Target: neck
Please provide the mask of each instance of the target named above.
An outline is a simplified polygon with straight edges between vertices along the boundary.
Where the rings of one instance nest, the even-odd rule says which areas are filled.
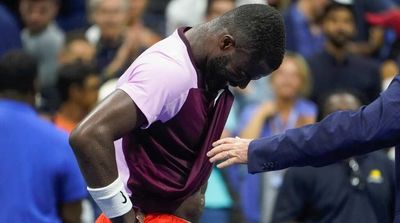
[[[63,103],[58,111],[58,114],[71,121],[75,123],[77,123],[79,122],[84,118],[87,113],[87,111],[77,104],[71,101],[66,101],[68,102]]]
[[[335,46],[330,42],[329,41],[326,43],[326,47],[325,47],[328,53],[332,55],[337,61],[343,61],[347,54],[347,50],[346,46],[340,47]]]
[[[129,23],[130,26],[141,25],[142,23],[142,19],[141,21],[142,15],[138,15],[138,16],[131,17]]]
[[[313,21],[314,19],[314,17],[312,7],[309,0],[299,0],[297,4],[297,6],[299,9],[307,19],[309,21]]]
[[[185,31],[185,35],[190,45],[193,55],[196,66],[203,72],[205,71],[206,64],[207,58],[207,51],[205,47],[205,44],[207,37],[205,34],[209,29],[205,24],[202,25],[198,26],[192,28],[186,32]]]
[[[296,101],[296,98],[277,98],[276,104],[277,102],[277,107],[278,111],[285,112],[290,112],[292,109]]]

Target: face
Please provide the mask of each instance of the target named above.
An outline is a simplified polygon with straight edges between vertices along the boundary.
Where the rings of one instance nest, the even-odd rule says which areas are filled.
[[[89,112],[96,104],[98,99],[98,95],[100,84],[100,79],[95,75],[91,75],[86,78],[86,79],[83,84],[83,86],[79,87],[78,90],[77,95],[79,95],[76,100],[78,100],[78,103],[85,109]]]
[[[122,33],[126,25],[127,19],[127,9],[124,9],[124,5],[122,0],[103,0],[97,7],[94,11],[93,16],[94,21],[99,27],[101,31],[102,37],[105,39],[109,39],[113,40],[119,37]]]
[[[343,8],[339,8],[331,11],[327,14],[323,22],[323,29],[326,36],[329,42],[335,46],[339,48],[343,47],[351,40],[355,33],[355,27],[352,13],[347,9]]]
[[[209,21],[235,8],[235,2],[230,0],[215,0],[211,2],[211,5],[207,16],[207,20]]]
[[[207,84],[211,90],[218,90],[228,85],[235,87],[239,87],[243,89],[248,85],[251,80],[256,80],[264,76],[269,73],[269,69],[265,62],[252,59],[251,53],[249,51],[242,48],[236,48],[228,43],[225,46],[222,40],[220,50],[218,53],[218,56],[209,56],[210,59],[207,61],[206,68]]]
[[[55,17],[58,11],[58,7],[57,3],[53,0],[42,0],[38,1],[28,0],[21,0],[19,8],[21,15],[23,21],[26,27],[31,33],[35,34],[40,32],[44,30],[47,26]]]
[[[95,54],[95,49],[89,42],[82,40],[76,40],[72,42],[66,48],[62,54],[62,56],[61,63],[65,64],[70,63],[72,63],[76,61],[81,61],[85,63],[89,63],[94,60],[93,59]]]
[[[299,72],[299,68],[295,61],[292,59],[285,57],[279,69],[275,71],[272,75],[272,86],[274,90],[275,94],[277,98],[286,99],[293,99],[301,95],[301,89],[303,82],[302,78]]]
[[[357,110],[361,105],[361,103],[354,95],[346,93],[342,93],[338,94],[335,94],[329,97],[326,102],[324,106],[324,116],[326,116],[336,111],[343,110]]]
[[[147,5],[148,0],[131,0],[130,5],[130,14],[129,16],[135,20],[141,17],[143,13],[144,12]]]

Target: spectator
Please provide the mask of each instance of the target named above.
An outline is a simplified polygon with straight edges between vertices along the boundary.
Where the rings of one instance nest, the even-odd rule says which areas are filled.
[[[366,13],[375,12],[373,13],[382,12],[396,7],[392,0],[347,0],[345,1],[350,2],[354,10],[355,15],[354,18],[356,26],[357,31],[354,36],[355,40],[350,46],[350,50],[354,53],[366,56],[370,56],[376,52],[377,52],[384,42],[384,30],[379,27],[370,27],[365,18]],[[339,2],[339,0],[335,0]]]
[[[119,77],[119,73],[121,69],[127,66],[127,62],[133,61],[138,56],[145,50],[152,45],[161,40],[159,36],[147,27],[142,23],[142,16],[145,9],[147,5],[147,0],[131,0],[130,9],[130,14],[128,22],[129,27],[125,35],[124,42],[118,50],[115,57],[105,70],[106,77],[107,79]]]
[[[318,22],[319,17],[324,13],[324,9],[329,2],[329,0],[299,0],[292,3],[284,14],[286,30],[286,46],[288,50],[299,53],[303,56],[306,57],[310,56],[316,52],[320,51],[323,48],[324,40],[323,34],[320,26]]]
[[[315,54],[308,59],[314,82],[311,98],[315,101],[319,101],[323,95],[336,89],[343,88],[355,90],[363,93],[369,103],[378,96],[380,92],[380,87],[379,66],[372,61],[350,53],[348,49],[349,44],[355,33],[355,27],[354,18],[350,6],[337,3],[333,3],[327,7],[325,15],[323,19],[323,28],[326,38],[325,48],[320,52]]]
[[[394,210],[395,184],[394,181],[394,163],[388,159],[383,152],[376,152],[370,154],[341,161],[331,165],[319,168],[310,167],[294,168],[288,170],[285,177],[279,193],[274,213],[274,223],[293,222],[345,223],[389,223],[393,222]],[[359,98],[355,95],[347,91],[339,91],[331,94],[324,100],[323,105],[324,116],[339,110],[357,110],[362,104]]]
[[[100,80],[97,73],[93,67],[78,61],[61,67],[58,74],[58,80],[57,85],[62,104],[53,119],[55,125],[69,133],[70,133],[75,126],[87,115],[97,102],[99,86],[100,86]]]
[[[390,48],[390,52],[388,57],[382,64],[380,71],[382,79],[382,84],[383,88],[381,89],[386,89],[395,76],[395,75],[399,73],[400,67],[399,69],[400,61],[400,10],[399,9],[395,10],[386,11],[381,13],[368,13],[366,17],[367,21],[373,25],[389,28],[395,32],[394,41]]]
[[[120,49],[127,48],[127,52],[131,52],[131,50],[133,43],[127,39],[127,33],[130,4],[130,0],[90,0],[89,3],[91,17],[95,24],[89,28],[86,34],[90,42],[96,46],[96,59],[99,70],[103,73],[103,77],[107,79],[114,77],[119,77],[132,60],[133,59],[125,55],[122,56],[118,55]],[[125,40],[128,40],[125,45],[124,46]]]
[[[54,88],[57,76],[56,77],[56,72],[58,64],[58,56],[64,42],[64,34],[55,23],[54,20],[57,14],[59,6],[59,0],[21,0],[20,5],[20,12],[25,26],[21,34],[23,48],[29,53],[38,61],[39,69],[39,84],[44,103],[45,110],[52,110],[56,103],[56,99],[54,96],[55,90]]]
[[[316,105],[302,97],[307,94],[309,86],[309,75],[307,66],[304,59],[299,55],[291,53],[287,53],[280,68],[272,74],[272,86],[276,96],[274,101],[268,101],[259,105],[251,106],[245,109],[242,115],[241,125],[245,125],[240,134],[240,137],[247,138],[254,138],[270,136],[280,133],[286,130],[315,122],[317,112]],[[271,217],[276,195],[280,186],[284,171],[254,175],[244,175],[240,187],[240,198],[247,223],[260,222],[266,223],[270,222]]]
[[[65,44],[60,54],[59,58],[60,64],[67,64],[72,63],[76,61],[81,61],[85,63],[93,63],[93,62],[95,55],[95,51],[96,53],[94,46],[88,41],[83,33],[75,32],[71,32],[73,33],[68,33],[66,37]]]
[[[56,17],[58,9],[58,0],[21,0],[20,5],[20,12],[25,25],[21,35],[23,45],[24,49],[36,58],[39,64],[39,79],[41,87],[44,87],[54,85],[56,80],[57,58],[59,52],[63,45],[64,39],[64,34],[54,22],[54,18]]]
[[[0,59],[0,146],[3,159],[0,163],[0,176],[2,180],[0,187],[0,196],[3,203],[0,213],[0,222],[30,222],[34,223],[51,222],[80,222],[81,210],[81,202],[87,195],[86,187],[71,149],[68,144],[67,135],[60,131],[51,124],[41,119],[35,112],[33,107],[35,96],[35,82],[37,74],[37,68],[34,58],[18,51],[8,53]]]
[[[0,3],[0,30],[4,30],[3,31],[0,43],[0,56],[4,54],[8,51],[13,49],[17,49],[21,47],[21,45],[19,33],[19,28],[17,23],[14,17],[7,8],[7,7]]]

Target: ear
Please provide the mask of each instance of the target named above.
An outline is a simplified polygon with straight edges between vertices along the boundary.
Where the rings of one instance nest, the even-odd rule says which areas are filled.
[[[221,37],[219,42],[219,46],[221,50],[228,50],[233,47],[235,47],[235,39],[230,35],[225,35]]]

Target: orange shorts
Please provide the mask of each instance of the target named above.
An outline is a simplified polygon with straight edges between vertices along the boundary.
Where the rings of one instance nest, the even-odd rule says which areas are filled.
[[[180,218],[170,214],[150,214],[145,216],[144,223],[186,223],[189,221],[186,221]],[[103,214],[102,213],[96,221],[96,223],[113,223]]]

